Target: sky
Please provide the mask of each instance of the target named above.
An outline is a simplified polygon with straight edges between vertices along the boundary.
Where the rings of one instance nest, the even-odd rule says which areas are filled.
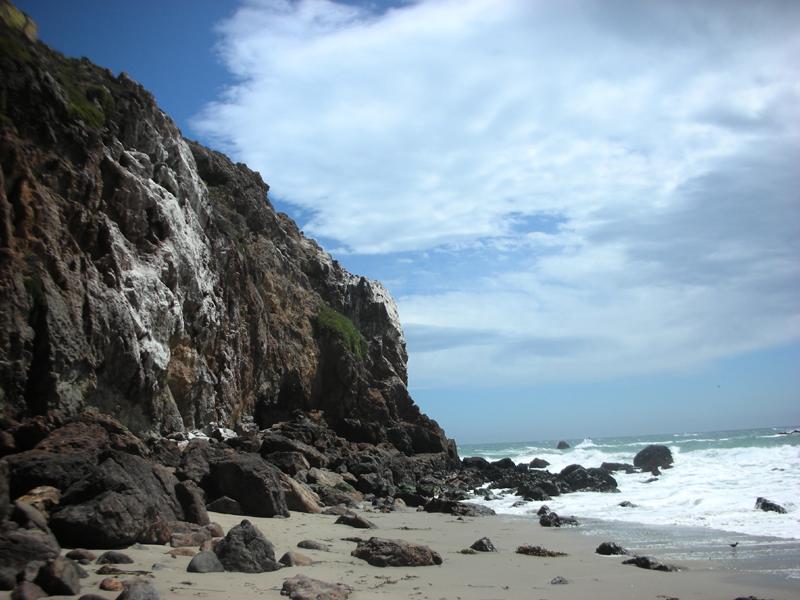
[[[794,425],[800,423],[800,57],[800,3],[791,0],[666,2],[595,0],[430,0],[392,2],[153,0],[137,2],[21,0],[16,3],[39,23],[41,39],[63,51],[129,74],[149,88],[185,133],[257,169],[271,186],[270,199],[350,270],[384,282],[397,300],[408,344],[410,389],[418,404],[461,443]]]

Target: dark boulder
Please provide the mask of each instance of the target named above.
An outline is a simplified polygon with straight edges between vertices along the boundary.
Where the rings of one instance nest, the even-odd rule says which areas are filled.
[[[360,515],[352,513],[348,514],[345,514],[339,517],[335,522],[337,524],[343,524],[351,527],[365,529],[372,529],[377,528],[377,525]]]
[[[560,450],[567,449],[571,448],[570,447],[570,446],[566,441],[562,440],[557,443],[557,444],[556,448]]]
[[[596,548],[595,552],[598,554],[607,556],[614,555],[626,555],[630,553],[627,550],[621,546],[615,543],[611,542],[603,542]]]
[[[755,508],[763,511],[767,511],[779,513],[783,514],[787,512],[784,507],[765,498],[759,497],[756,501]]]
[[[244,515],[243,509],[239,502],[227,496],[223,496],[209,503],[206,507],[208,511],[226,514],[239,515]]]
[[[182,453],[180,466],[176,472],[176,476],[181,480],[190,480],[195,482],[201,487],[205,489],[208,483],[207,480],[210,473],[210,462],[216,458],[224,456],[225,451],[212,444],[209,440],[201,438],[196,438],[190,441]]]
[[[527,501],[544,501],[552,499],[542,488],[538,486],[530,489],[526,489],[526,492],[523,498]]]
[[[210,464],[210,479],[219,495],[228,496],[238,501],[242,508],[244,514],[260,517],[290,516],[281,483],[280,471],[275,467],[256,454],[240,453],[214,459]]]
[[[360,493],[356,492],[347,492],[331,486],[315,484],[309,487],[319,496],[321,502],[326,506],[331,506],[344,505],[349,507],[353,507],[357,506],[359,501],[362,497]]]
[[[59,557],[49,561],[39,569],[38,573],[34,581],[37,585],[50,595],[77,595],[80,591],[81,586],[80,584],[81,574],[80,568],[73,560],[63,557]]]
[[[434,498],[425,505],[424,510],[430,513],[441,513],[450,514],[458,516],[469,516],[471,517],[496,515],[495,511],[490,508],[476,504],[438,498]]]
[[[670,468],[673,463],[673,458],[670,450],[666,445],[654,444],[646,447],[637,453],[634,458],[633,465],[645,471],[651,471],[656,468]]]
[[[33,582],[29,581],[22,581],[15,587],[10,596],[10,600],[37,600],[37,599],[46,597],[49,595],[43,589]]]
[[[485,470],[489,468],[490,464],[485,458],[481,457],[469,457],[462,460],[462,465],[464,469],[472,469],[476,470],[481,471]]]
[[[327,465],[327,460],[323,454],[310,445],[296,439],[293,439],[281,434],[270,432],[266,432],[262,438],[262,444],[260,450],[260,454],[265,457],[275,452],[296,452],[302,454],[306,460],[311,466],[318,467],[323,467]]]
[[[32,561],[45,561],[58,557],[61,550],[53,535],[49,531],[44,531],[37,528],[26,529],[21,527],[16,529],[10,529],[0,532],[0,564],[4,568],[12,570],[15,574],[27,564]]]
[[[186,480],[175,485],[175,494],[183,510],[183,515],[186,521],[200,525],[208,525],[210,521],[205,505],[203,492],[196,483],[190,480]]]
[[[81,480],[70,486],[61,498],[61,507],[51,515],[50,526],[61,543],[68,546],[89,546],[95,548],[113,548],[126,546],[136,542],[147,543],[167,543],[171,534],[167,522],[182,520],[182,510],[175,496],[176,479],[166,468],[149,462],[137,456],[114,450],[105,452],[98,464]]]
[[[281,595],[287,596],[292,600],[347,600],[353,589],[346,585],[338,583],[329,583],[314,579],[301,575],[297,575],[293,577],[285,580],[281,589]]]
[[[549,461],[539,458],[535,458],[529,463],[529,467],[533,469],[541,469],[545,468],[550,465]]]
[[[435,565],[442,564],[441,556],[427,546],[411,543],[404,540],[390,539],[373,537],[366,541],[359,542],[357,548],[351,552],[352,556],[364,560],[373,566],[384,567],[388,566],[401,567],[409,567]]]
[[[192,558],[187,567],[187,572],[199,573],[222,572],[226,570],[215,553],[211,551],[203,551],[192,557]]]
[[[160,595],[152,581],[140,578],[126,583],[124,591],[115,600],[160,600]]]
[[[603,462],[600,468],[606,471],[611,472],[623,471],[629,474],[635,472],[635,467],[632,465],[627,463]]]
[[[470,547],[472,549],[479,552],[497,552],[496,548],[488,537],[483,537],[473,543]]]
[[[307,470],[311,468],[309,463],[303,454],[299,452],[292,452],[280,451],[270,453],[263,456],[266,460],[277,467],[286,474],[293,476],[299,472]]]
[[[497,469],[514,469],[516,466],[512,459],[506,457],[506,458],[501,459],[490,463],[491,466]]]
[[[566,517],[562,517],[554,512],[549,512],[540,516],[540,525],[546,527],[578,526],[579,524],[578,520],[574,517],[570,516]]]
[[[676,566],[662,563],[651,557],[643,556],[636,556],[630,559],[626,560],[621,564],[629,565],[633,565],[644,569],[661,571],[666,572],[675,572],[680,570],[680,568]]]
[[[94,455],[79,453],[54,453],[41,450],[29,450],[4,458],[8,465],[9,477],[9,490],[11,498],[17,498],[33,488],[45,485],[52,486],[63,492],[70,486],[84,478],[89,471],[93,469],[96,464],[96,459]]]
[[[281,566],[275,559],[274,547],[254,525],[249,520],[243,520],[240,524],[230,529],[224,539],[219,541],[213,550],[227,571],[257,573],[278,570]]]

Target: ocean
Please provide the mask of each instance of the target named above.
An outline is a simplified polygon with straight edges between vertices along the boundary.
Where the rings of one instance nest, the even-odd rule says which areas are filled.
[[[493,508],[498,513],[539,519],[536,512],[543,503],[559,514],[578,516],[586,533],[604,535],[633,549],[657,553],[660,558],[678,560],[717,560],[736,570],[772,571],[792,579],[800,579],[800,433],[780,434],[797,427],[584,439],[565,439],[571,447],[565,450],[556,450],[557,440],[510,443],[459,445],[461,457],[481,456],[490,461],[508,457],[518,464],[540,458],[551,462],[547,469],[554,473],[575,462],[586,467],[599,467],[603,461],[632,463],[636,453],[649,444],[664,444],[670,448],[674,459],[673,468],[663,470],[657,481],[645,482],[652,477],[649,473],[614,473],[620,493],[578,492],[555,497],[545,502],[530,502],[518,507],[511,506],[521,499],[512,492],[501,498],[486,501],[480,495],[470,500]],[[764,497],[783,506],[788,515],[755,510],[756,497]],[[621,501],[630,501],[635,507],[619,507]],[[739,546],[732,550],[729,544],[739,541]]]

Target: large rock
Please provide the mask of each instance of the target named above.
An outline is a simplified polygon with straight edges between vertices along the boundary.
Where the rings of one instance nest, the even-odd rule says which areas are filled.
[[[80,591],[80,568],[75,562],[70,559],[62,557],[58,557],[49,561],[40,568],[34,582],[50,595],[77,595]]]
[[[68,488],[61,500],[61,507],[51,515],[50,526],[61,543],[73,547],[113,548],[126,546],[136,542],[147,543],[167,543],[171,537],[168,522],[182,520],[182,510],[174,494],[177,479],[163,467],[151,463],[137,456],[114,450],[105,453],[98,464],[85,477]]]
[[[227,535],[215,546],[214,551],[220,561],[227,571],[257,573],[278,570],[281,566],[275,559],[274,547],[254,525],[249,520],[243,520],[240,524],[230,529]]]
[[[302,575],[298,575],[284,581],[281,591],[281,595],[287,596],[292,600],[346,600],[353,589],[346,585],[338,583],[333,584],[314,579]]]
[[[219,495],[228,496],[238,501],[245,515],[260,517],[290,516],[281,480],[281,471],[256,454],[248,453],[237,453],[213,460],[210,465],[210,479]]]
[[[496,548],[488,537],[483,537],[473,543],[470,548],[478,552],[497,552]]]
[[[85,477],[87,473],[93,469],[96,464],[96,459],[94,455],[79,452],[69,453],[56,453],[34,449],[9,456],[4,459],[8,464],[10,493],[12,498],[18,497],[30,490],[39,486],[52,486],[63,492],[73,484]]]
[[[433,513],[437,512],[441,513],[452,514],[458,516],[468,516],[472,517],[483,516],[490,516],[496,514],[494,510],[488,507],[472,503],[462,502],[438,498],[430,500],[425,506],[424,511]]]
[[[652,471],[658,468],[670,468],[673,463],[673,458],[670,449],[666,446],[658,444],[654,444],[646,447],[637,453],[634,458],[633,465],[645,471]]]
[[[187,572],[199,573],[220,572],[225,571],[225,568],[215,553],[211,551],[203,551],[194,556],[187,566]]]
[[[612,542],[603,542],[596,548],[595,552],[598,554],[607,556],[614,555],[626,555],[630,553],[623,547],[616,543]]]
[[[205,505],[203,492],[192,480],[189,480],[178,483],[175,487],[175,494],[183,510],[183,514],[186,521],[200,525],[208,525],[210,521]]]
[[[306,485],[293,479],[284,473],[280,473],[280,479],[285,498],[286,504],[289,510],[307,513],[318,513],[322,512],[321,500],[317,494],[310,488]]]
[[[335,522],[337,524],[343,524],[354,528],[367,529],[373,529],[378,528],[376,524],[362,516],[354,513],[348,513],[340,516]]]
[[[570,446],[566,441],[562,440],[557,443],[557,444],[556,448],[560,450],[564,449],[568,449],[571,447]]]
[[[410,567],[436,565],[442,564],[441,556],[427,546],[416,544],[403,540],[372,537],[366,541],[359,542],[357,548],[352,551],[352,555],[365,561],[374,566],[384,567],[388,566],[401,567]]]
[[[587,469],[578,464],[574,464],[566,467],[560,472],[560,476],[570,487],[574,491],[586,491],[609,492],[617,491],[617,484],[615,479],[606,471],[602,469],[591,468]]]
[[[61,550],[54,537],[47,532],[36,529],[17,528],[0,532],[0,564],[5,568],[10,569],[15,573],[20,570],[28,563],[32,561],[45,561],[57,558]]]

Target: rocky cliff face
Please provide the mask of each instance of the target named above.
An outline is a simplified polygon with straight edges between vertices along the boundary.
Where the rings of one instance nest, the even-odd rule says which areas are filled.
[[[272,208],[261,175],[185,138],[148,92],[124,74],[117,76],[84,60],[68,59],[32,39],[36,30],[9,17],[3,2],[0,36],[0,401],[5,418],[18,419],[38,415],[63,422],[91,406],[113,415],[139,435],[169,433],[214,422],[234,427],[253,416],[261,428],[283,419],[295,410],[318,411],[331,428],[351,441],[389,442],[405,453],[446,452],[455,458],[455,448],[438,425],[421,413],[408,394],[405,344],[394,302],[381,284],[347,272],[289,219]]]

